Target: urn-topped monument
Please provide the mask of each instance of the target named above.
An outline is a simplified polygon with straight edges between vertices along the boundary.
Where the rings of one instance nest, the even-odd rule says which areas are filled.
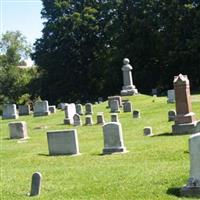
[[[123,74],[123,82],[124,86],[122,87],[121,94],[123,96],[129,96],[134,95],[138,93],[138,91],[133,83],[132,75],[131,70],[133,69],[131,65],[129,64],[130,62],[128,58],[124,58],[123,63],[124,64],[122,68]]]

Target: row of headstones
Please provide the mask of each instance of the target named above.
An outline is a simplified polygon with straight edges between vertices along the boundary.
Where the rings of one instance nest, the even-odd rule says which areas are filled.
[[[173,89],[169,90],[167,92],[167,103],[175,103],[175,90]],[[153,95],[157,96],[158,92],[159,91],[155,88],[153,89],[152,90],[152,95]]]
[[[3,106],[3,112],[2,119],[16,119],[20,116],[25,115],[30,115],[31,113],[30,105],[18,105],[18,111],[16,104],[7,104]],[[38,101],[34,103],[33,110],[33,115],[36,116],[45,116],[50,114],[51,113],[56,113],[56,106],[52,105],[50,106],[48,105],[48,101]]]

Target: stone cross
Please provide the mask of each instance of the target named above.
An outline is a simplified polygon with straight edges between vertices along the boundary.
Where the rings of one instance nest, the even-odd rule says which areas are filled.
[[[196,124],[195,115],[196,114],[192,112],[192,108],[190,92],[190,86],[188,78],[186,75],[179,74],[179,75],[174,77],[174,86],[175,92],[176,108],[176,112],[177,114],[175,118],[175,123],[172,127],[172,133],[176,134],[191,133],[192,133],[193,130]]]
[[[190,177],[186,186],[184,186],[181,190],[181,194],[182,196],[193,197],[200,197],[200,131],[199,133],[192,135],[189,140],[189,144],[190,160]]]
[[[41,187],[41,183],[42,177],[41,173],[37,172],[35,172],[32,176],[31,190],[30,195],[31,196],[35,196],[40,194]]]
[[[123,80],[124,86],[122,87],[121,94],[123,96],[128,96],[133,95],[138,93],[137,89],[135,87],[133,84],[132,75],[131,70],[133,69],[131,65],[129,64],[130,62],[128,58],[124,58],[123,63],[124,64],[122,68],[123,74]]]

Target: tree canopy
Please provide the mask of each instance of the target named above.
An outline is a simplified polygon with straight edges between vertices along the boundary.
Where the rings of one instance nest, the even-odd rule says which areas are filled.
[[[192,84],[193,88],[198,87],[200,80],[200,56],[199,52],[200,48],[200,2],[189,0],[161,0],[98,0],[43,0],[43,9],[41,13],[45,20],[42,38],[38,39],[35,44],[35,52],[32,56],[36,63],[44,73],[40,83],[41,97],[49,99],[51,101],[73,101],[79,99],[83,100],[94,99],[100,96],[106,97],[110,95],[119,93],[122,86],[122,74],[121,70],[123,57],[129,57],[133,66],[133,72],[134,82],[140,92],[149,92],[151,88],[158,87],[164,90],[172,87],[173,76],[179,73],[187,74]]]

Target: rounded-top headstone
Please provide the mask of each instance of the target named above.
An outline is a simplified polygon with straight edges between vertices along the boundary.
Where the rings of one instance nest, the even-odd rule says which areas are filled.
[[[40,172],[35,172],[32,176],[31,190],[30,195],[31,196],[35,196],[40,194],[41,186],[41,184],[42,176]]]
[[[152,136],[153,135],[152,131],[152,127],[144,127],[143,132],[145,137],[146,136]]]

